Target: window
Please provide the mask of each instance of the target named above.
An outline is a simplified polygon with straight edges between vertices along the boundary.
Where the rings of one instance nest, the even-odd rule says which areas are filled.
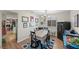
[[[48,20],[48,26],[51,26],[51,20]]]
[[[52,20],[51,23],[52,21],[52,26],[56,26],[56,20]]]
[[[56,26],[56,20],[48,20],[48,26]]]

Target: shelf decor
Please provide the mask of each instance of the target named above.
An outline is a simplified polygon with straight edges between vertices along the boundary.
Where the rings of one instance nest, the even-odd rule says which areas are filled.
[[[22,22],[28,22],[29,21],[29,17],[25,16],[22,16]]]
[[[30,22],[34,22],[34,17],[32,16],[30,16]]]

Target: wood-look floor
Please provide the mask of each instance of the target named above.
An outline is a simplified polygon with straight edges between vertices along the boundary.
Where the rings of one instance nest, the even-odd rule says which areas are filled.
[[[15,42],[12,42],[10,43],[5,44],[7,43],[3,44],[2,43],[2,48],[5,49],[22,49],[22,48],[19,44]]]
[[[51,39],[54,40],[54,44],[53,49],[63,49],[64,47],[63,42],[59,39],[56,37],[50,36]],[[20,47],[21,46],[25,44],[27,43],[25,42],[30,43],[31,43],[30,40],[31,42],[31,38],[29,38],[19,43]]]
[[[63,41],[62,41],[56,37],[53,39],[55,40],[54,44],[53,49],[64,49]]]
[[[15,43],[8,43],[7,45],[3,44],[3,48],[10,49],[22,49],[22,46],[27,43],[31,43],[31,38],[27,38],[29,39],[26,39],[23,41],[19,43],[13,42]],[[52,38],[54,40],[54,44],[53,49],[63,49],[64,48],[63,43],[61,40],[56,37],[51,36],[51,40]]]

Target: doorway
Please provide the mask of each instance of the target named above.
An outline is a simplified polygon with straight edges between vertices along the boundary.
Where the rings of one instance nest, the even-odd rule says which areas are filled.
[[[18,22],[17,14],[12,12],[7,12],[5,11],[2,15],[2,48],[9,48],[12,42],[17,42],[17,22],[18,24],[17,20]],[[13,40],[12,41],[12,39],[13,39]]]

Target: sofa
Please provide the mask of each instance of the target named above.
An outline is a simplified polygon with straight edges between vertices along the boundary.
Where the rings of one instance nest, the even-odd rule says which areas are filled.
[[[71,49],[79,49],[79,34],[76,32],[72,30],[73,31],[65,30],[63,34],[63,38],[64,48]],[[75,43],[76,39],[74,38],[77,38],[78,44]]]

